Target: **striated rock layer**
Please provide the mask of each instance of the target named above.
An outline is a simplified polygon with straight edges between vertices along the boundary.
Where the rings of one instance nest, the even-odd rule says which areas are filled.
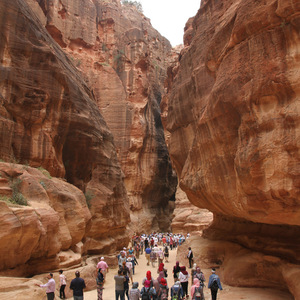
[[[38,219],[35,206],[24,209],[16,209],[30,230],[35,230],[33,239],[42,234],[44,241],[40,240],[38,244],[28,241],[19,249],[18,240],[10,245],[9,251],[1,257],[2,262],[1,269],[11,268],[35,259],[45,263],[49,257],[53,258],[59,251],[71,249],[74,243],[83,242],[82,253],[89,253],[107,251],[110,247],[115,248],[118,243],[126,243],[125,229],[130,221],[128,199],[112,136],[100,112],[92,93],[82,79],[81,75],[70,60],[47,32],[38,18],[24,0],[11,1],[5,0],[0,2],[0,68],[0,158],[5,161],[15,162],[36,167],[41,166],[49,171],[52,177],[63,177],[74,187],[61,187],[66,193],[60,191],[60,186],[54,178],[51,184],[52,192],[46,191],[38,184],[28,185],[24,193],[28,194],[29,203],[35,202],[38,207],[43,207]],[[90,203],[90,212],[85,207],[83,211],[76,213],[74,196],[82,201],[82,193],[75,186],[85,193]],[[10,219],[13,229],[17,223],[15,235],[19,236],[22,228],[11,210],[2,203],[5,218],[10,214],[14,217]],[[68,233],[57,224],[63,220],[58,215],[63,215],[74,223]],[[13,255],[14,250],[19,257],[25,248],[25,244],[30,244],[33,249],[28,249],[25,256],[18,259],[8,260],[6,255]],[[0,196],[10,194],[8,186],[0,191]],[[9,238],[5,232],[1,244]],[[80,214],[85,214],[85,222],[81,221]],[[11,230],[8,222],[5,230]],[[42,223],[36,228],[33,224]],[[41,229],[46,226],[50,231]],[[15,265],[5,265],[9,262]],[[34,186],[38,190],[31,190]],[[43,218],[47,224],[43,225]],[[56,208],[60,213],[55,213]],[[75,210],[70,212],[71,207]]]
[[[171,166],[167,149],[165,143],[163,129],[160,118],[160,104],[164,91],[163,84],[166,74],[169,53],[171,49],[170,43],[152,28],[150,21],[132,5],[121,5],[119,0],[111,1],[96,0],[92,1],[84,0],[62,1],[39,0],[40,10],[36,14],[44,13],[46,28],[59,45],[69,54],[77,68],[81,70],[93,92],[96,101],[114,137],[120,163],[125,176],[124,180],[128,195],[132,218],[133,228],[138,231],[156,229],[167,230],[170,226],[170,218],[166,218],[169,214],[169,201],[175,194],[177,180]]]
[[[178,64],[169,70],[169,77],[173,78],[172,85],[168,84],[169,93],[162,105],[165,126],[170,136],[169,146],[170,154],[180,180],[180,186],[194,205],[214,211],[215,219],[212,227],[206,231],[205,237],[209,239],[228,239],[248,249],[252,249],[269,257],[272,262],[280,259],[281,265],[293,263],[292,274],[299,274],[298,242],[300,219],[300,182],[299,145],[300,141],[299,114],[300,84],[299,79],[300,55],[300,5],[298,0],[257,2],[233,0],[225,1],[206,0],[201,2],[201,7],[197,15],[186,24],[185,47],[181,52]],[[299,286],[284,273],[283,268],[277,267],[278,276],[263,281],[262,286],[276,286],[290,291],[294,296],[299,298]],[[241,272],[238,284],[243,285],[246,279],[251,283],[257,272]],[[241,270],[247,269],[247,265],[233,255],[231,267],[236,266]],[[221,260],[223,275],[230,271],[229,266]],[[259,265],[261,272],[268,272],[263,263]]]

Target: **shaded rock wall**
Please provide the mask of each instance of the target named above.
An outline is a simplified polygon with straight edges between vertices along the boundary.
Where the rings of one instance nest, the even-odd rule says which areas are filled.
[[[123,181],[123,174],[120,168],[112,136],[100,112],[93,94],[82,79],[81,75],[68,57],[54,41],[45,29],[37,14],[33,12],[26,2],[21,0],[13,1],[4,0],[0,4],[0,28],[2,33],[0,39],[0,56],[1,60],[0,85],[0,156],[3,161],[19,162],[24,165],[41,166],[49,171],[52,176],[65,178],[69,182],[90,195],[91,209],[90,207],[91,219],[87,228],[76,237],[79,242],[83,237],[84,247],[83,252],[107,251],[109,247],[128,241],[124,231],[130,220],[127,194]],[[72,246],[68,238],[62,245],[55,243],[55,249],[51,249],[51,255],[55,254],[60,248],[65,250]],[[53,210],[49,208],[49,214],[54,215],[55,223],[59,221]],[[28,217],[28,223],[33,210],[24,210]],[[42,253],[48,250],[41,245],[41,255],[39,259],[43,257]],[[43,202],[43,198],[36,201]],[[35,10],[40,8],[35,6]]]
[[[172,169],[164,139],[163,129],[160,119],[160,102],[164,93],[163,82],[166,75],[166,69],[168,61],[168,54],[171,49],[170,43],[152,28],[150,21],[133,6],[120,5],[120,1],[67,1],[63,0],[59,1],[40,0],[39,4],[47,19],[46,28],[59,45],[69,54],[77,68],[81,70],[89,85],[92,89],[98,106],[113,134],[118,154],[118,158],[125,176],[125,182],[132,214],[132,220],[140,230],[160,229],[167,230],[170,225],[170,219],[164,219],[169,211],[168,201],[174,195],[177,183],[175,174]]]
[[[246,247],[283,259],[286,265],[293,256],[294,268],[298,266],[297,254],[300,198],[299,180],[300,176],[299,155],[299,77],[297,73],[300,64],[299,57],[299,15],[300,7],[298,1],[274,1],[264,2],[242,1],[218,1],[209,0],[201,2],[201,7],[195,18],[189,21],[186,27],[185,46],[180,55],[178,64],[169,71],[169,77],[174,79],[168,87],[169,93],[162,103],[165,126],[170,135],[169,148],[171,157],[180,180],[180,186],[186,193],[191,202],[198,207],[206,208],[215,213],[215,226],[206,232],[206,238],[214,238],[217,227],[222,233],[216,238],[231,239],[231,235],[226,230],[230,223],[235,224],[235,234],[240,237],[234,241]],[[283,288],[287,288],[297,296],[296,286],[291,287],[289,282],[285,280]],[[263,247],[270,242],[273,246],[271,252]],[[258,229],[267,225],[268,229],[265,234]],[[274,281],[282,286],[282,282],[278,278]],[[280,248],[275,240],[278,233]],[[275,285],[265,280],[264,285]],[[285,233],[280,232],[283,225]],[[259,243],[263,244],[257,249]]]

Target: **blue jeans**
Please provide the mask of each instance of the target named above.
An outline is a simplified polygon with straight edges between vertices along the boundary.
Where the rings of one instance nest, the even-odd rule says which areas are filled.
[[[124,291],[125,290],[115,290],[116,300],[118,300],[119,299],[119,295],[120,296],[120,300],[125,300]]]

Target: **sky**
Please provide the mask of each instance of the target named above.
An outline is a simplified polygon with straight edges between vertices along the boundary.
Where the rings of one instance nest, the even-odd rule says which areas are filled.
[[[143,12],[145,16],[151,19],[151,23],[154,28],[160,32],[160,34],[167,38],[171,43],[173,47],[180,44],[183,44],[183,40],[184,28],[185,24],[189,18],[195,16],[197,12],[200,7],[200,0],[136,0],[141,3],[143,8]]]

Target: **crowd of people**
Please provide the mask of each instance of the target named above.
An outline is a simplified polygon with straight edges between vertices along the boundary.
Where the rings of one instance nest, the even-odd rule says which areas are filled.
[[[178,260],[172,270],[174,282],[170,288],[167,281],[167,270],[164,266],[164,261],[168,263],[169,254],[169,250],[175,249],[187,240],[183,235],[163,234],[159,234],[132,236],[132,246],[128,249],[124,248],[117,257],[119,268],[118,275],[114,276],[115,282],[115,291],[116,299],[125,300],[125,296],[129,300],[136,300],[140,299],[145,300],[164,300],[168,299],[177,300],[189,299],[196,300],[205,300],[203,291],[205,284],[205,278],[203,273],[197,265],[193,263],[193,252],[190,246],[188,249],[187,258],[189,262],[190,274],[187,270],[185,265],[181,267]],[[147,266],[155,267],[156,262],[158,267],[157,270],[158,276],[155,280],[150,270],[146,272],[145,277],[142,281],[142,288],[139,290],[139,282],[133,282],[134,267],[137,263],[137,259],[144,251],[147,261]],[[208,286],[211,290],[212,300],[216,300],[218,289],[222,289],[219,277],[215,273],[215,269],[213,269],[212,274],[209,279]],[[192,279],[190,293],[189,292],[188,283],[190,278]],[[129,291],[129,283],[132,282],[132,287]]]
[[[160,233],[148,235],[133,235],[130,248],[124,247],[117,256],[118,268],[117,275],[114,276],[115,286],[115,299],[118,300],[136,300],[164,300],[168,299],[177,300],[189,299],[194,300],[206,300],[203,292],[205,285],[205,277],[199,266],[193,262],[194,255],[191,247],[188,248],[187,257],[189,264],[190,272],[183,264],[181,267],[178,260],[172,269],[172,275],[174,282],[168,282],[168,272],[164,262],[168,262],[169,256],[169,251],[176,248],[184,243],[189,236],[179,235],[168,233],[165,234]],[[141,289],[139,289],[139,283],[134,281],[135,267],[138,263],[138,259],[144,252],[147,262],[147,266],[157,267],[157,277],[156,279],[150,270],[145,272],[145,276],[141,283]],[[97,275],[96,279],[97,287],[97,299],[102,300],[105,280],[109,267],[102,256],[97,265]],[[81,278],[79,271],[75,271],[75,277],[70,284],[70,289],[73,290],[73,296],[74,300],[83,300],[83,289],[86,287],[84,279]],[[212,275],[210,275],[207,287],[211,290],[212,300],[216,300],[218,289],[222,290],[220,279],[216,274],[216,270],[212,268]],[[49,273],[48,278],[48,282],[40,287],[46,287],[47,300],[53,300],[55,296],[55,282],[53,278],[53,274]],[[59,271],[60,289],[60,298],[65,299],[66,278],[62,270]],[[191,286],[189,290],[189,280],[191,280]]]

